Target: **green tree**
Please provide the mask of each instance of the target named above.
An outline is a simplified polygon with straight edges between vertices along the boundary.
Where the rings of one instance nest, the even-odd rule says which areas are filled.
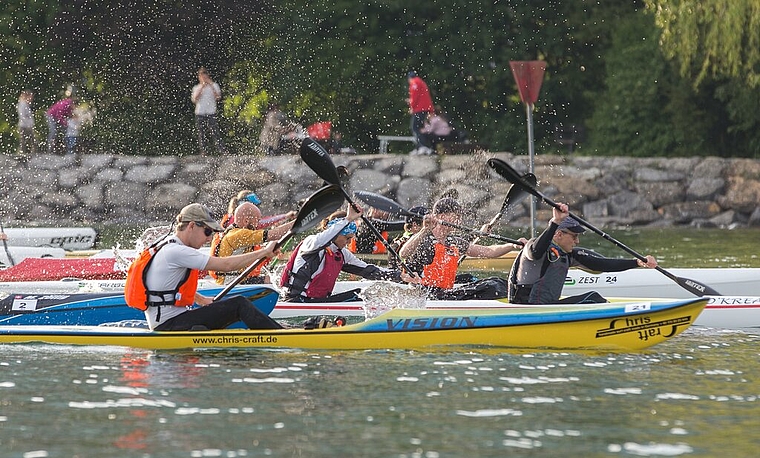
[[[756,0],[645,0],[647,7],[654,13],[658,27],[662,29],[661,44],[667,55],[677,61],[683,74],[692,77],[696,85],[702,82],[707,76],[739,78],[751,87],[760,86],[760,3]]]
[[[658,44],[659,31],[654,27],[652,17],[642,12],[619,21],[613,34],[613,42],[604,59],[606,65],[605,91],[599,94],[599,100],[589,125],[591,136],[588,149],[600,154],[638,156],[702,155],[717,154],[716,143],[709,140],[716,113],[706,108],[716,106],[715,101],[696,92],[677,73],[662,54]]]
[[[56,78],[63,66],[63,62],[60,55],[48,45],[48,27],[53,21],[58,11],[58,0],[42,0],[34,2],[23,0],[6,0],[0,12],[0,61],[4,62],[0,70],[0,79],[2,86],[2,116],[0,116],[0,147],[7,151],[12,151],[16,144],[15,132],[17,119],[15,109],[20,90],[29,89],[35,92],[34,106],[38,125],[42,123],[42,111],[60,95],[65,84]]]

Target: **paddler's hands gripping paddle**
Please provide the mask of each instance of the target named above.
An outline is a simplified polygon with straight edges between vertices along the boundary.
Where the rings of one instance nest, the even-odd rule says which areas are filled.
[[[294,222],[290,230],[281,237],[275,244],[275,251],[283,245],[294,235],[303,233],[309,230],[315,226],[322,220],[327,217],[343,205],[345,199],[343,194],[337,186],[333,185],[329,185],[320,189],[306,199],[296,215]],[[212,300],[217,301],[222,298],[261,264],[267,259],[261,258],[247,268],[239,275],[219,293]]]
[[[537,197],[547,204],[555,208],[559,208],[558,204],[536,189],[534,185],[525,180],[510,166],[505,162],[496,158],[492,158],[488,160],[488,165],[494,169],[497,173],[515,185],[521,187],[531,194]],[[696,296],[713,295],[717,296],[722,295],[710,287],[694,280],[676,276],[659,266],[654,268],[675,282],[680,286]],[[595,233],[614,244],[643,262],[647,261],[645,257],[584,220],[576,215],[569,213],[570,216]]]

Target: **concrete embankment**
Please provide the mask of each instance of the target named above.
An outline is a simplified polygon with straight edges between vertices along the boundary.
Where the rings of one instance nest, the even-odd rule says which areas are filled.
[[[0,199],[3,223],[53,225],[166,223],[185,205],[192,202],[205,203],[221,216],[229,199],[241,189],[254,189],[263,200],[262,211],[267,214],[296,209],[296,202],[318,188],[323,182],[296,156],[148,157],[96,154],[73,156],[38,155],[24,160],[5,155],[0,157]],[[541,191],[555,201],[569,203],[572,211],[601,227],[633,225],[688,225],[730,227],[760,225],[760,161],[751,159],[693,158],[640,158],[537,155],[535,165]],[[350,189],[383,193],[405,206],[429,205],[444,192],[456,189],[461,203],[473,212],[464,222],[479,226],[499,211],[510,184],[485,165],[489,157],[502,158],[520,172],[528,171],[528,158],[507,153],[476,153],[467,155],[436,156],[380,155],[341,155],[332,157],[336,165],[345,165],[350,172]],[[522,227],[529,226],[527,201],[513,210],[503,222]],[[550,216],[550,208],[539,204],[538,218],[542,225]]]

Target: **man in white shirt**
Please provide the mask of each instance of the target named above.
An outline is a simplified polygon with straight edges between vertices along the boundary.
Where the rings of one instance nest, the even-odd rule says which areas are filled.
[[[223,154],[227,152],[220,135],[220,131],[216,117],[217,106],[217,101],[221,99],[221,90],[218,84],[212,80],[209,74],[205,68],[201,67],[198,71],[199,84],[195,85],[192,90],[191,99],[195,106],[196,125],[200,151],[202,155],[208,155],[208,137],[212,137],[218,153]]]
[[[197,250],[210,240],[214,232],[221,232],[222,228],[206,207],[195,202],[183,208],[176,220],[177,226],[175,234],[167,240],[160,242],[151,262],[146,268],[144,287],[141,291],[146,292],[150,304],[144,312],[151,330],[172,331],[199,329],[217,329],[224,328],[238,321],[243,321],[250,329],[269,329],[282,327],[244,298],[237,296],[215,302],[210,298],[197,293],[197,280],[193,283],[192,275],[197,276],[199,271],[214,270],[228,272],[242,269],[265,257],[270,258],[276,255],[275,242],[271,242],[264,248],[240,255],[224,257],[212,257]],[[181,305],[194,303],[202,307],[191,309]],[[140,289],[141,283],[136,279],[130,283]]]

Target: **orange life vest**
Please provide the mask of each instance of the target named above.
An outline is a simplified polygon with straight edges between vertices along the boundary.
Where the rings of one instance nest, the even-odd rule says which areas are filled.
[[[455,282],[459,256],[459,249],[455,246],[447,246],[440,243],[434,243],[434,256],[432,262],[424,267],[422,273],[422,284],[445,289],[449,289],[453,288]]]
[[[187,273],[174,290],[164,291],[150,291],[145,285],[148,270],[157,252],[168,243],[172,243],[173,239],[150,247],[142,251],[134,261],[130,264],[125,285],[125,302],[132,307],[144,311],[150,306],[158,306],[171,305],[182,307],[193,305],[198,283],[199,271],[195,269],[187,269]],[[164,299],[160,301],[149,301],[149,296],[158,296]]]
[[[382,241],[378,240],[377,239],[374,243],[373,250],[372,249],[373,254],[383,254],[387,253],[387,251],[385,245]],[[384,240],[388,241],[388,232],[386,231],[382,231],[381,234]]]

